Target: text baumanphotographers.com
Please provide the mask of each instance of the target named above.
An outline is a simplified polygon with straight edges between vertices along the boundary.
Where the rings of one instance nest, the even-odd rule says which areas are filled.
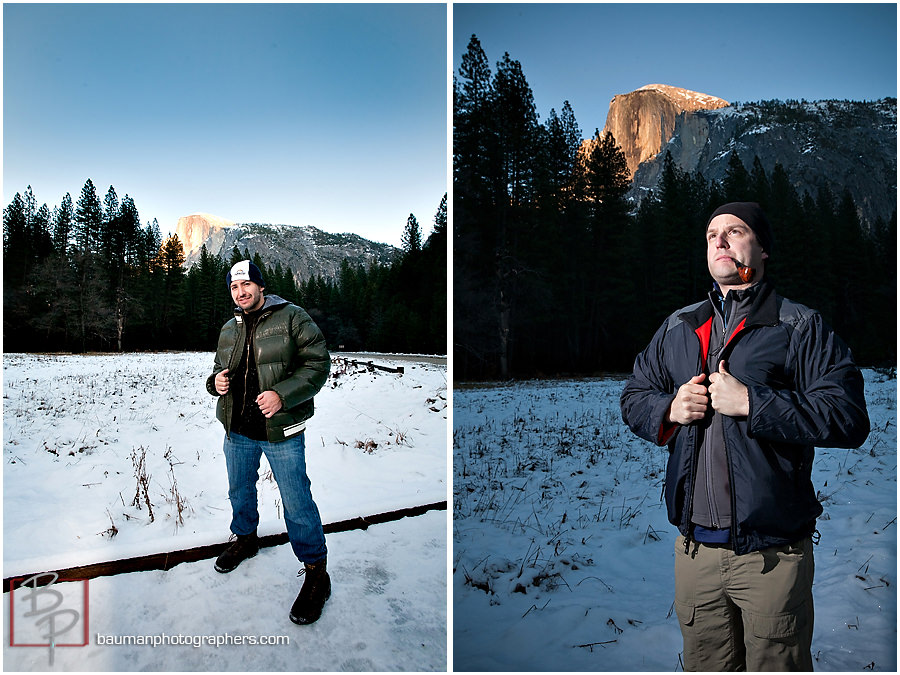
[[[97,633],[94,638],[97,645],[148,645],[154,647],[168,645],[190,645],[194,647],[208,646],[241,645],[284,645],[289,644],[289,636],[255,636],[223,634],[219,635],[169,635],[164,633],[156,635],[107,635]]]

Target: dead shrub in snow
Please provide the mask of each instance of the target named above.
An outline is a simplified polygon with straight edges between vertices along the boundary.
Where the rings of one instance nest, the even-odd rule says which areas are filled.
[[[146,459],[147,449],[142,446],[139,448],[133,449],[131,457],[134,469],[136,482],[136,492],[131,505],[137,507],[140,511],[142,502],[146,505],[151,523],[155,519],[153,508],[149,495],[149,491],[150,477],[147,471]]]

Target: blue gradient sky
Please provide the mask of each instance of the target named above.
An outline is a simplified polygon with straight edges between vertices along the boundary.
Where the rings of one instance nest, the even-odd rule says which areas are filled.
[[[415,214],[426,236],[447,185],[447,7],[443,4],[142,4],[4,4],[3,9],[3,204],[31,184],[39,204],[58,205],[67,191],[76,202],[86,179],[92,178],[101,201],[112,184],[121,199],[127,192],[135,201],[144,224],[156,217],[164,234],[174,230],[178,217],[205,211],[236,222],[310,224],[332,232],[354,232],[371,239],[399,245],[409,212]]]
[[[871,100],[897,96],[897,4],[642,4],[455,4],[453,15],[453,69],[456,74],[472,33],[478,37],[494,72],[505,51],[520,63],[534,94],[538,113],[545,121],[551,108],[558,110],[569,99],[584,136],[604,126],[611,98],[651,83],[674,85],[735,101],[756,101],[768,99],[834,99]]]

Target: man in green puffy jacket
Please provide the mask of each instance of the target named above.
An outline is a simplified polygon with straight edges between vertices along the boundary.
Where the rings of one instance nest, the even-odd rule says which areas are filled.
[[[216,561],[215,570],[226,574],[258,552],[257,526],[259,521],[256,485],[261,456],[265,452],[280,491],[289,540],[297,559],[304,564],[305,581],[291,609],[290,620],[301,625],[316,622],[332,589],[326,569],[327,548],[319,512],[311,494],[305,461],[305,424],[314,412],[313,397],[325,383],[330,369],[330,358],[322,332],[304,310],[275,295],[264,295],[265,284],[259,268],[247,259],[233,266],[225,279],[236,306],[235,317],[225,324],[220,333],[213,372],[207,380],[207,390],[218,398],[216,415],[225,428],[224,451],[228,475],[234,540]]]

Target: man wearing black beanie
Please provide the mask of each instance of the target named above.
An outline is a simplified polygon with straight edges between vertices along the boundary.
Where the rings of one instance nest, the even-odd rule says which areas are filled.
[[[715,209],[706,226],[707,265],[714,282],[707,299],[672,313],[635,361],[634,370],[621,395],[622,417],[636,435],[669,449],[665,494],[669,521],[679,529],[675,550],[675,606],[684,638],[684,670],[812,670],[811,643],[813,628],[813,535],[822,510],[810,477],[815,447],[858,448],[870,432],[861,375],[848,348],[816,311],[777,295],[765,273],[775,243],[768,220],[756,202],[733,202]]]

